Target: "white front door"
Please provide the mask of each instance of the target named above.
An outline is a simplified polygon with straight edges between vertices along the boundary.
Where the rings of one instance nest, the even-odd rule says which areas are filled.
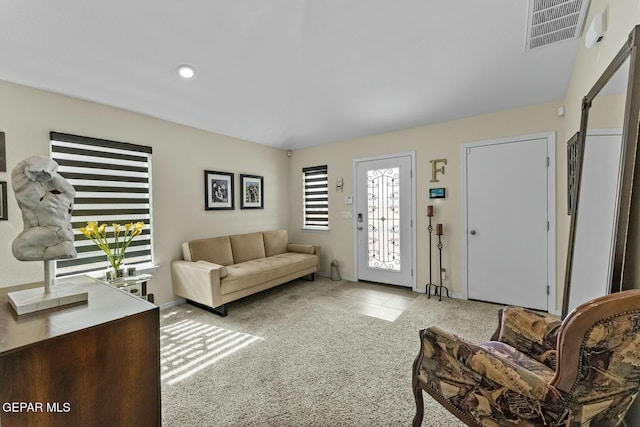
[[[413,262],[412,211],[413,207],[412,170],[412,157],[408,155],[399,155],[381,159],[356,161],[356,217],[355,221],[357,248],[357,279],[413,287]]]
[[[466,265],[468,298],[521,306],[542,310],[548,310],[548,202],[548,162],[549,150],[547,137],[470,146],[465,148],[466,183]]]

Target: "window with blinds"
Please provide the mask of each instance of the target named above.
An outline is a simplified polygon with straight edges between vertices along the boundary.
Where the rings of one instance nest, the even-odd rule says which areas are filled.
[[[76,247],[78,254],[77,258],[56,261],[56,277],[60,277],[106,269],[109,265],[105,253],[78,230],[92,220],[107,225],[108,235],[112,235],[112,223],[123,225],[128,223],[142,221],[145,225],[142,234],[135,237],[126,252],[123,264],[130,265],[148,264],[153,263],[152,238],[151,183],[151,165],[152,149],[149,147],[126,143],[51,132],[51,156],[59,165],[58,171],[76,190],[72,220]]]
[[[329,228],[328,195],[328,176],[327,165],[303,168],[304,204],[304,212],[303,227],[307,229],[316,229],[325,230]]]

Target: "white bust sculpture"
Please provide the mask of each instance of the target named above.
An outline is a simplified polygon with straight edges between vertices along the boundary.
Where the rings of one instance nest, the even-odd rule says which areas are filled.
[[[11,176],[13,189],[23,217],[24,229],[13,242],[12,249],[14,256],[20,261],[35,261],[73,258],[77,256],[71,222],[71,215],[76,190],[57,172],[58,164],[49,158],[41,156],[31,156],[18,164],[13,170]]]

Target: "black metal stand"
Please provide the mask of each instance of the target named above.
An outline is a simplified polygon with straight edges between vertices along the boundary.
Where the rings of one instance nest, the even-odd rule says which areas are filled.
[[[437,288],[437,289],[439,296],[439,301],[441,301],[442,293],[442,289],[444,288],[445,289],[447,293],[447,297],[449,297],[449,295],[448,288],[442,284],[443,279],[442,258],[442,251],[443,245],[441,239],[442,235],[438,235],[438,245],[437,245],[439,252],[439,284]]]
[[[430,298],[430,289],[432,285],[434,288],[434,296],[437,295],[439,296],[439,302],[442,298],[442,292],[443,288],[446,292],[448,298],[449,296],[448,288],[442,284],[443,280],[442,258],[442,254],[443,244],[441,240],[442,235],[438,234],[438,243],[437,245],[439,253],[439,284],[437,285],[430,283],[427,288],[428,298]],[[431,262],[431,256],[430,259]]]
[[[431,295],[430,290],[431,286],[434,286],[434,296],[436,295],[437,285],[433,283],[432,276],[432,234],[433,230],[432,221],[432,216],[429,216],[429,224],[428,228],[429,236],[429,282],[426,286],[426,291],[429,299]]]

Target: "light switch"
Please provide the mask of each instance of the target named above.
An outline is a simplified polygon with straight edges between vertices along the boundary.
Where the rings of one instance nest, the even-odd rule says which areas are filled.
[[[344,204],[347,205],[351,205],[353,203],[353,199],[352,196],[345,196],[344,199]]]

